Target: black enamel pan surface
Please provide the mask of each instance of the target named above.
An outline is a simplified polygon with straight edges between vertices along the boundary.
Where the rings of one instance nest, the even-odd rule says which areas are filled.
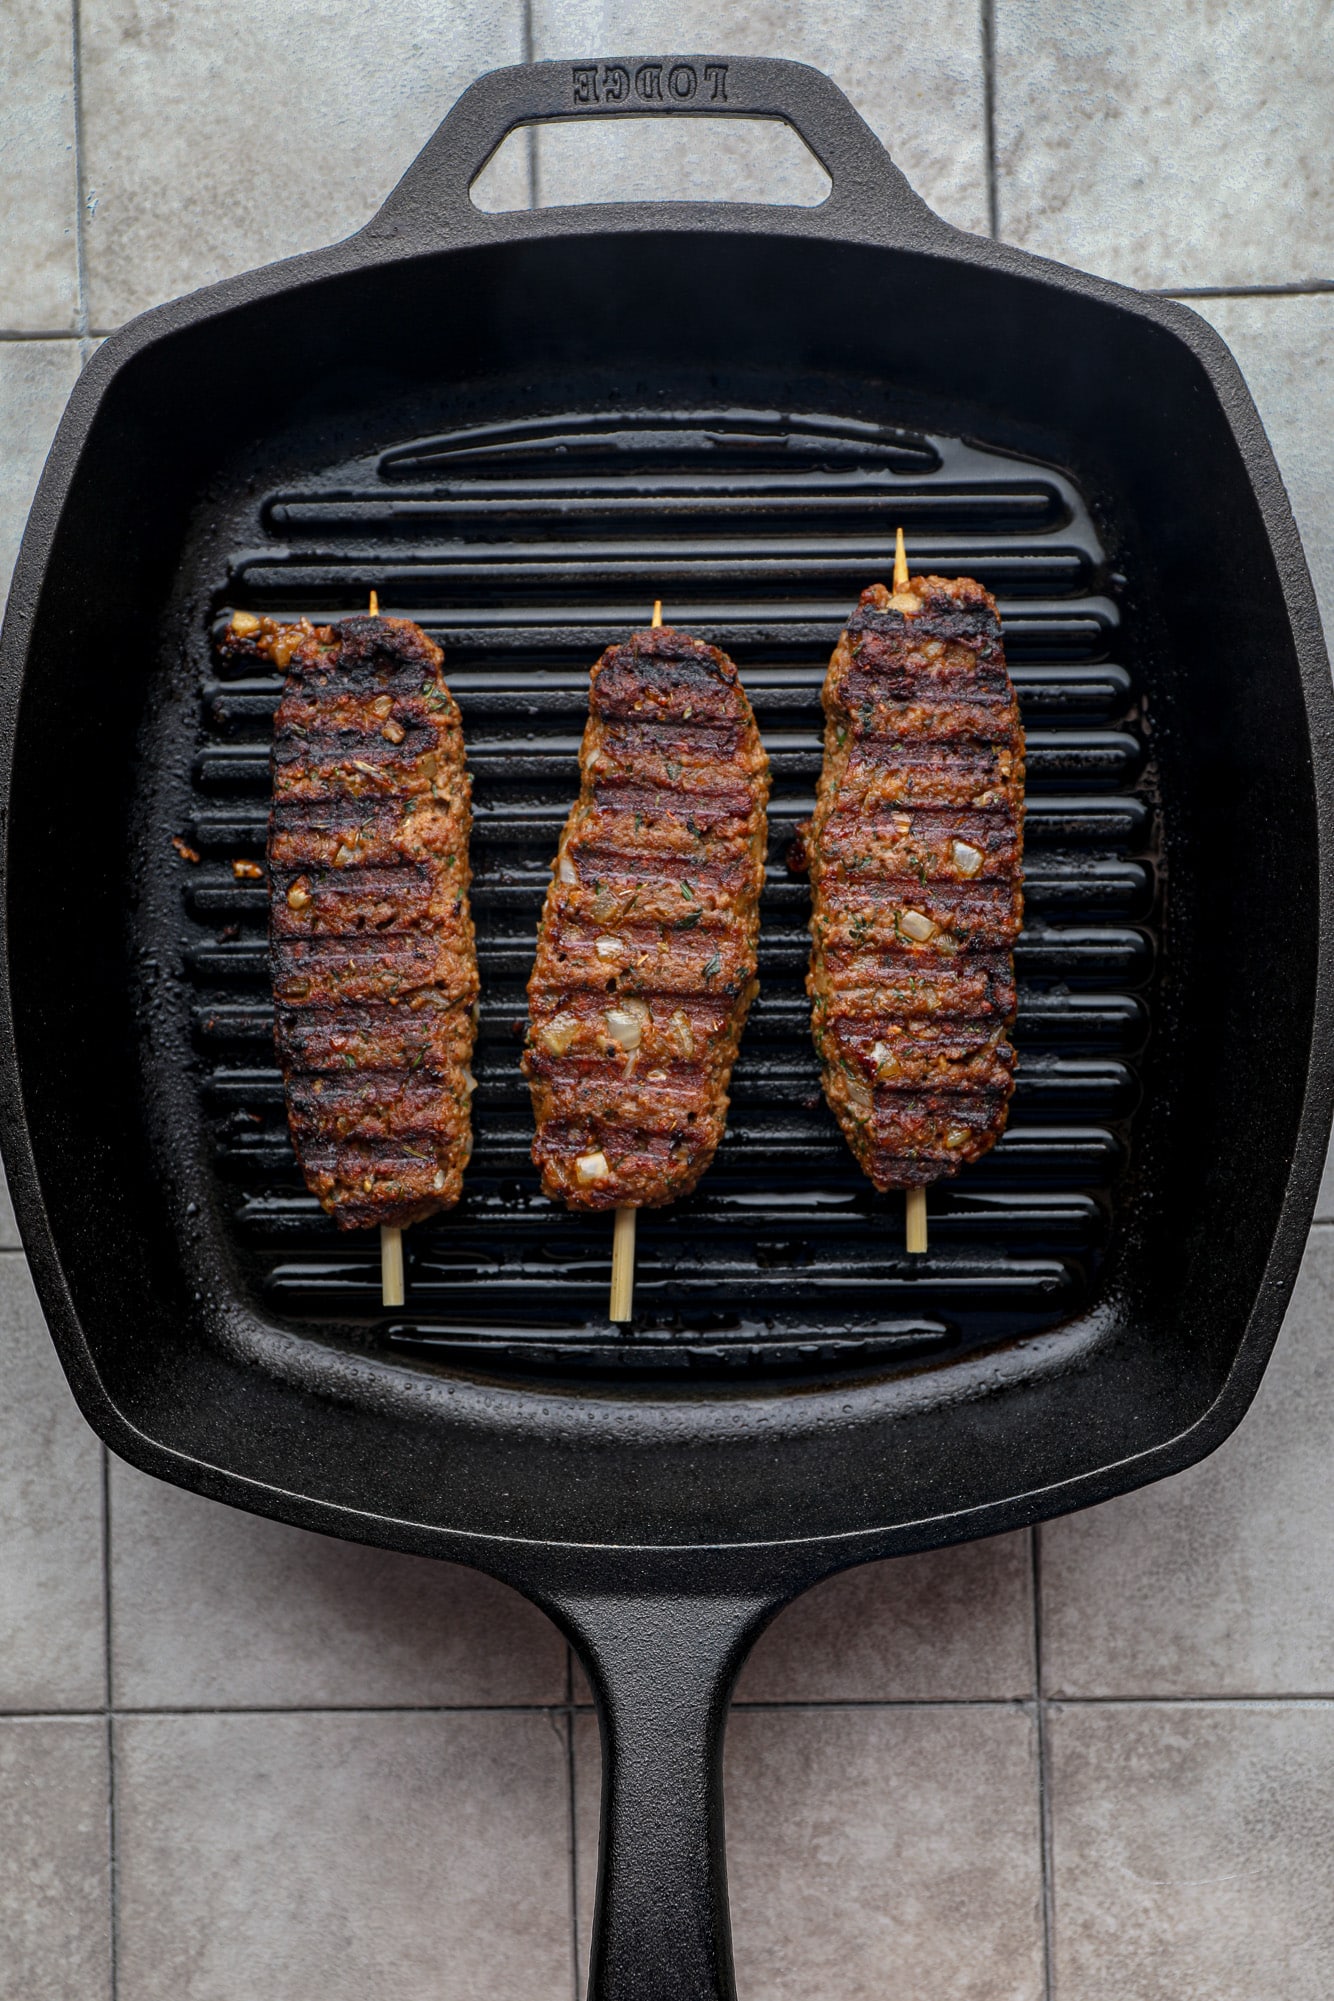
[[[475,1564],[524,1590],[564,1626],[589,1666],[604,1722],[604,1831],[592,1988],[600,1997],[700,1997],[731,1992],[719,1781],[722,1718],[745,1649],[784,1601],[840,1566],[1003,1530],[1097,1501],[1195,1462],[1227,1436],[1253,1397],[1284,1311],[1309,1222],[1330,1117],[1331,693],[1315,604],[1282,484],[1247,390],[1219,337],[1191,312],[956,231],[924,208],[838,90],[815,71],[775,60],[687,57],[502,70],[470,88],[372,223],[345,243],[231,280],[144,315],[105,342],[78,383],[46,468],[18,564],[3,635],[4,941],[0,1068],[5,1166],[45,1314],[85,1415],[118,1454],[165,1479],[316,1530]],[[484,997],[475,1159],[459,1211],[411,1236],[408,1311],[379,1314],[371,1245],[337,1237],[305,1196],[284,1134],[263,943],[263,889],[231,866],[262,852],[272,681],[226,679],[211,637],[232,606],[329,617],[363,608],[369,587],[443,640],[477,782],[476,898]],[[804,891],[781,862],[817,770],[820,671],[856,590],[882,573],[900,519],[918,567],[976,574],[999,595],[1032,753],[1026,932],[1018,953],[1020,1094],[997,1155],[934,1196],[931,1258],[904,1258],[901,1212],[861,1184],[822,1106],[802,1008]],[[551,1211],[536,1192],[515,1037],[545,865],[572,793],[589,662],[656,597],[739,661],[775,763],[774,830],[758,1003],[737,1071],[729,1139],[692,1205],[643,1222],[636,1328],[624,1339],[604,1320],[610,1228]],[[642,205],[482,215],[467,190],[504,135],[523,121],[627,112],[777,116],[802,134],[833,180],[822,207]]]

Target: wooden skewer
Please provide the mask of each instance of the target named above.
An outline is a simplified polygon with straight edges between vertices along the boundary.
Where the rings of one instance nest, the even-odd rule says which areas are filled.
[[[405,1288],[402,1231],[399,1226],[381,1225],[380,1233],[382,1304],[387,1307],[403,1306],[405,1302]]]
[[[628,1206],[618,1206],[614,1213],[613,1249],[609,1307],[609,1316],[613,1323],[626,1324],[632,1321],[636,1238],[636,1208]],[[662,600],[654,600],[651,623],[653,629],[662,628]]]
[[[911,1187],[905,1192],[906,1214],[906,1249],[909,1255],[925,1255],[928,1250],[928,1228],[926,1190],[924,1186]],[[900,526],[896,531],[895,558],[893,578],[893,590],[895,595],[908,590],[910,581],[903,530]]]
[[[908,590],[910,578],[906,555],[904,534],[901,526],[896,529],[896,543],[893,579],[893,590],[896,594]]]
[[[609,1316],[614,1323],[625,1324],[632,1320],[635,1265],[636,1219],[637,1211],[634,1207],[620,1206],[614,1211],[614,1224]]]
[[[381,1277],[382,1306],[397,1307],[405,1304],[405,1286],[402,1232],[399,1226],[381,1225],[380,1230]],[[380,616],[377,590],[372,589],[369,594],[369,617]]]

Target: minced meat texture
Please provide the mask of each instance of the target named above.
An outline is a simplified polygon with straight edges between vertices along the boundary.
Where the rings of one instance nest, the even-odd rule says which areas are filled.
[[[755,983],[760,898],[764,872],[768,763],[748,700],[727,655],[672,628],[656,628],[609,649],[592,669],[590,714],[581,749],[582,789],[562,835],[540,925],[536,963],[528,986],[530,1022],[524,1059],[538,1129],[533,1151],[546,1194],[579,1209],[664,1206],[692,1189],[710,1164],[725,1129],[730,1075]]]
[[[442,651],[412,621],[360,616],[332,626],[284,625],[243,615],[228,629],[226,651],[273,662],[288,676],[275,721],[268,863],[276,1041],[292,1138],[309,1189],[342,1228],[412,1224],[457,1203],[471,1146],[470,1095],[478,974],[468,896],[471,801],[459,713],[442,675]]]
[[[1014,942],[1021,928],[1024,741],[994,598],[973,580],[925,576],[894,596],[882,584],[866,589],[833,654],[824,687],[825,750],[816,811],[801,836],[812,884],[812,1024],[826,1095],[859,1163],[880,1191],[932,1183],[990,1150],[1004,1129],[1013,1088]]]

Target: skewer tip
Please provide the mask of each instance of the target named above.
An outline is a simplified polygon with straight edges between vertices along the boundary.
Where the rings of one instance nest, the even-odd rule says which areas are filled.
[[[661,600],[655,600],[653,606],[651,625],[653,629],[661,628],[663,624]]]
[[[369,616],[376,617],[380,616],[379,609],[378,591],[372,589],[369,594]]]
[[[401,1228],[383,1224],[380,1231],[382,1304],[386,1307],[404,1306],[405,1301],[404,1267]]]
[[[928,1234],[926,1188],[921,1185],[906,1190],[906,1250],[911,1255],[925,1255],[928,1249]]]
[[[893,589],[895,594],[907,590],[910,582],[903,529],[899,526],[896,530],[895,557],[893,580]]]
[[[619,1206],[615,1211],[609,1317],[614,1323],[625,1324],[632,1320],[635,1262],[636,1208]]]

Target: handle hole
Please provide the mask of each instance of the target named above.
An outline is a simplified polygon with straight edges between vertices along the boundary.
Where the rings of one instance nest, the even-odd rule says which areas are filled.
[[[510,133],[474,181],[470,194],[477,208],[492,213],[524,208],[635,201],[728,201],[811,207],[826,201],[833,185],[819,161],[792,127],[773,118],[671,116],[605,117],[520,127]]]

